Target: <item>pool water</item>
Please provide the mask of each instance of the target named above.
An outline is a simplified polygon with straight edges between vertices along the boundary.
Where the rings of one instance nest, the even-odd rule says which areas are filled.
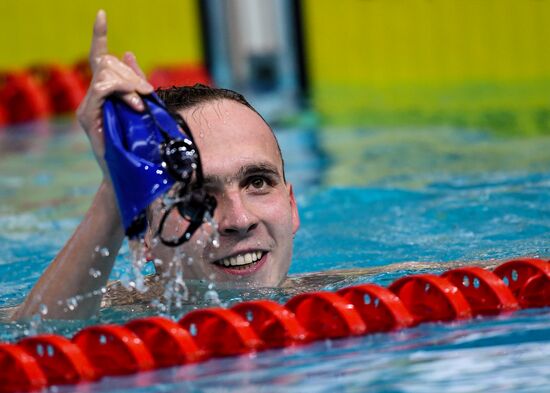
[[[295,255],[290,273],[299,274],[335,269],[352,269],[378,267],[404,261],[423,261],[422,271],[439,273],[452,261],[500,260],[521,256],[550,257],[550,136],[517,137],[454,129],[328,129],[285,129],[278,132],[287,167],[287,177],[295,186],[302,224],[295,241]],[[217,392],[231,390],[245,392],[416,392],[435,391],[458,392],[542,392],[550,385],[550,308],[519,311],[515,314],[458,323],[426,324],[394,333],[369,335],[359,338],[319,342],[300,348],[264,352],[236,358],[217,359],[196,365],[167,369],[128,377],[106,378],[92,386],[96,392]],[[99,174],[84,136],[70,120],[3,130],[0,134],[0,303],[3,308],[20,303],[80,220],[98,184]],[[103,310],[99,317],[85,322],[41,321],[38,316],[29,322],[0,324],[0,340],[14,341],[27,334],[49,332],[70,335],[85,325],[106,322],[122,322],[151,312],[129,308],[112,308]],[[389,271],[372,271],[337,281],[328,279],[321,286],[331,290],[366,281],[386,285],[402,275],[417,272],[409,265]],[[286,294],[279,292],[219,292],[224,305],[244,298],[268,296],[283,301]],[[111,278],[121,278],[128,270],[128,247],[124,247]],[[75,390],[73,386],[56,388],[60,392]],[[91,388],[78,385],[76,391]],[[172,313],[177,319],[182,311]]]

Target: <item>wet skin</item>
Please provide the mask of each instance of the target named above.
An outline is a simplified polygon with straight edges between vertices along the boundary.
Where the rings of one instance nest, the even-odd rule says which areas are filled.
[[[176,264],[182,264],[184,279],[203,279],[218,282],[233,282],[238,286],[262,287],[279,285],[286,277],[291,261],[293,237],[299,226],[299,217],[291,185],[284,181],[283,165],[274,136],[269,127],[257,113],[237,102],[223,99],[209,102],[180,112],[192,131],[201,155],[207,191],[216,198],[217,202],[214,218],[218,225],[219,247],[209,240],[214,229],[206,223],[193,235],[189,242],[180,247],[181,254],[175,249],[154,240],[154,235],[163,212],[160,201],[153,208],[153,218],[145,240],[148,258],[162,260],[160,270],[165,272]],[[166,223],[176,237],[182,234],[184,225],[175,211]]]

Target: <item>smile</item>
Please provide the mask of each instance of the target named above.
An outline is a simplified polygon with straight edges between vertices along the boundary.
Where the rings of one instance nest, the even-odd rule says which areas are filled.
[[[216,264],[220,266],[238,268],[243,267],[249,267],[248,265],[253,264],[261,259],[264,253],[263,251],[253,251],[245,253],[239,254],[229,257],[223,258],[219,260],[214,262]]]

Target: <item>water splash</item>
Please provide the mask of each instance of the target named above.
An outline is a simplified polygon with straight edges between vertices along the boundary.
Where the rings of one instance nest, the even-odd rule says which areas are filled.
[[[135,290],[141,293],[145,293],[148,289],[145,283],[145,276],[143,273],[144,267],[147,262],[145,254],[144,240],[140,239],[139,241],[130,241],[130,267],[121,278],[120,281],[124,288],[128,290]]]
[[[189,291],[184,280],[184,265],[182,262],[187,258],[181,246],[176,248],[173,257],[164,270],[162,276],[162,280],[164,284],[163,301],[162,306],[159,310],[169,313],[174,312],[182,307],[189,299]]]

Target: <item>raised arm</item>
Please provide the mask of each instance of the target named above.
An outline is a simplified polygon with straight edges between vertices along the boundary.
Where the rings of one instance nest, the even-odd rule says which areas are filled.
[[[117,94],[132,107],[139,111],[143,110],[143,104],[138,94],[150,94],[154,88],[147,82],[132,53],[125,54],[122,60],[110,55],[107,48],[107,27],[105,11],[99,11],[95,21],[89,59],[93,76],[88,92],[77,112],[78,119],[89,139],[96,159],[103,173],[103,179],[89,209],[84,218],[63,248],[43,274],[23,303],[13,315],[13,320],[28,317],[39,312],[40,305],[46,305],[48,312],[45,317],[55,319],[81,319],[90,317],[98,310],[101,299],[101,288],[106,284],[124,236],[124,232],[119,213],[113,188],[104,158],[105,150],[102,121],[102,106],[107,96]]]

